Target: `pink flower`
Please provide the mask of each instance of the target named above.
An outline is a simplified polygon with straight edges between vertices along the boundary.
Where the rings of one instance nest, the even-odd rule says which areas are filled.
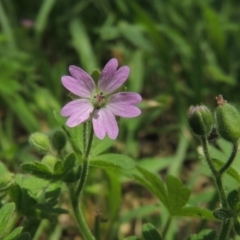
[[[131,92],[116,92],[117,89],[124,84],[128,77],[130,70],[128,66],[120,67],[117,71],[118,63],[117,59],[112,58],[104,67],[100,76],[97,87],[91,76],[83,70],[75,66],[70,66],[69,69],[71,76],[63,76],[61,80],[64,87],[74,94],[80,97],[79,99],[71,101],[62,108],[61,113],[62,116],[68,117],[66,124],[70,127],[74,127],[88,120],[92,120],[94,132],[99,139],[103,139],[106,134],[112,139],[116,139],[119,131],[115,116],[130,118],[135,117],[141,114],[141,110],[134,105],[143,100],[139,94]]]

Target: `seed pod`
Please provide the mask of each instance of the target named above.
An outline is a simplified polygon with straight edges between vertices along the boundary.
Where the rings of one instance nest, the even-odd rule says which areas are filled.
[[[206,106],[202,105],[198,106],[191,106],[189,110],[189,117],[188,119],[189,125],[193,133],[198,136],[208,136],[212,130],[214,122],[213,116],[211,112]]]
[[[235,143],[240,137],[240,114],[236,108],[225,100],[224,100],[222,94],[215,98],[217,99],[218,106],[215,110],[214,117],[215,117],[216,125],[217,130],[220,136],[226,140]]]
[[[51,146],[50,142],[48,138],[45,134],[38,132],[34,132],[36,133],[31,134],[29,138],[29,142],[35,149],[37,151],[40,153],[45,154],[49,152],[51,147]]]

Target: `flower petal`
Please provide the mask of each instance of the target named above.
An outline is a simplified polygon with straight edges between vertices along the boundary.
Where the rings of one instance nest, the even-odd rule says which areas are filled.
[[[85,82],[81,82],[70,76],[63,76],[61,79],[64,86],[64,87],[74,94],[81,97],[89,98],[91,93],[84,83]]]
[[[114,59],[109,60],[103,69],[101,73],[101,75],[98,82],[98,87],[102,90],[106,89],[109,84],[111,81],[116,71],[118,66],[118,62],[117,59],[113,58]]]
[[[92,121],[93,121],[93,125],[94,131],[97,137],[101,139],[103,139],[107,133],[111,139],[116,139],[116,138],[118,134],[118,127],[117,122],[114,115],[107,108],[103,108],[98,110],[97,110],[94,115]]]
[[[64,116],[70,116],[67,121],[66,124],[66,125],[70,127],[74,127],[78,125],[87,120],[90,116],[94,108],[90,101],[89,101],[85,99],[79,99],[70,102],[63,107],[61,111],[61,115]]]
[[[119,103],[123,104],[132,105],[139,103],[142,99],[142,98],[139,94],[132,92],[119,92],[115,94],[114,94],[109,97],[109,102],[112,103]]]
[[[139,116],[141,114],[141,110],[135,106],[131,105],[117,103],[113,102],[108,104],[107,107],[114,115],[127,118],[130,118]]]
[[[75,66],[71,66],[70,65],[69,70],[72,76],[72,79],[74,79],[74,86],[72,86],[70,90],[68,87],[68,81],[70,80],[65,80],[63,79],[67,77],[65,75],[62,79],[62,81],[63,85],[69,90],[75,94],[82,97],[89,97],[95,88],[95,84],[91,76],[80,68],[79,68]],[[75,88],[77,87],[77,85],[79,89],[79,93],[78,94],[74,93],[74,91],[76,92]],[[69,78],[71,78],[70,75]]]
[[[107,94],[109,94],[113,92],[119,88],[119,87],[123,85],[123,84],[127,79],[129,75],[130,71],[130,68],[128,66],[124,66],[120,68],[119,68],[115,73],[113,77],[107,86],[103,89],[102,90]]]

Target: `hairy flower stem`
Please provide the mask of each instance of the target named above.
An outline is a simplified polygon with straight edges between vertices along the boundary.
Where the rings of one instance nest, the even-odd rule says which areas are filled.
[[[85,122],[84,124],[83,122],[83,152],[85,155],[87,145],[88,137],[87,136],[88,134],[89,122]]]
[[[236,143],[233,143],[233,147],[231,155],[228,160],[225,164],[225,166],[224,164],[220,170],[219,169],[219,174],[222,175],[231,165],[236,156],[238,149],[238,142],[234,142]]]
[[[95,239],[90,230],[86,222],[82,212],[79,200],[77,196],[76,195],[75,190],[73,186],[69,185],[70,195],[72,205],[74,214],[76,218],[78,225],[79,229],[80,229],[82,236],[84,240],[95,240]]]
[[[233,149],[231,155],[226,163],[222,167],[220,170],[217,170],[212,162],[209,152],[208,147],[207,138],[202,136],[201,141],[203,148],[205,157],[210,169],[211,169],[213,176],[214,182],[216,186],[222,208],[227,209],[229,209],[227,198],[223,185],[222,180],[222,176],[225,171],[229,168],[233,161],[237,153],[238,147],[238,143],[233,143]],[[231,218],[222,222],[220,233],[218,237],[218,240],[226,240],[228,237],[231,228],[232,222]]]
[[[236,143],[233,143],[233,147],[232,152],[227,162],[222,167],[219,171],[219,178],[221,179],[222,176],[225,171],[229,168],[236,156],[238,149],[238,142],[234,142]],[[229,219],[222,222],[221,228],[218,240],[223,240],[227,239],[232,225],[232,219]],[[228,206],[227,199],[226,202],[226,208],[230,208]]]
[[[92,125],[91,126],[90,135],[89,135],[87,147],[83,157],[83,162],[81,174],[80,180],[77,189],[76,193],[78,197],[80,197],[82,190],[84,186],[85,182],[87,178],[89,165],[88,159],[92,144],[93,140],[93,137],[94,133]]]
[[[84,218],[81,207],[80,200],[81,194],[83,190],[84,185],[86,181],[88,173],[89,164],[88,160],[93,140],[93,136],[94,134],[92,125],[91,124],[91,129],[88,140],[88,143],[84,153],[83,160],[81,175],[76,191],[74,187],[73,186],[69,186],[70,194],[74,213],[79,227],[84,240],[95,240],[95,239],[90,230]],[[86,134],[86,128],[84,128],[84,130],[83,134]]]

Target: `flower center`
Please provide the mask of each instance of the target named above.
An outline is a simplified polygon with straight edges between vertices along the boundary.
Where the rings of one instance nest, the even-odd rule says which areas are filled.
[[[99,92],[101,93],[98,93],[93,96],[93,103],[96,108],[99,108],[105,105],[105,101],[106,99],[103,93],[104,92]]]

